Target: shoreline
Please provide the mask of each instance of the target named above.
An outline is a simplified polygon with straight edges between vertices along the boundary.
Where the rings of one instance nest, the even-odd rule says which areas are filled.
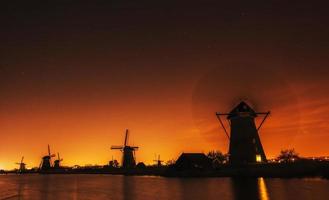
[[[52,174],[94,174],[134,176],[150,176],[173,177],[185,178],[194,177],[202,178],[215,177],[249,178],[255,178],[259,177],[268,178],[299,178],[320,177],[325,179],[329,179],[329,161],[314,161],[310,160],[308,161],[303,161],[291,163],[276,163],[254,164],[239,166],[222,165],[214,169],[200,169],[196,168],[182,169],[178,169],[174,166],[176,165],[159,167],[151,167],[147,166],[143,168],[136,168],[128,169],[103,167],[105,168],[84,168],[74,169],[70,168],[52,169],[45,171],[26,171],[21,173],[17,171],[4,171],[0,174],[22,174],[20,175],[35,174],[45,175]]]

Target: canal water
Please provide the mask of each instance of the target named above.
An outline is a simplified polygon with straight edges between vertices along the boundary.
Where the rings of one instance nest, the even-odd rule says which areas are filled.
[[[195,200],[238,200],[242,199],[279,200],[322,200],[329,199],[329,181],[322,179],[267,179],[263,178],[253,179],[211,178],[169,178],[146,176],[123,176],[101,175],[36,175],[0,175],[0,200],[4,199],[35,200],[99,200]]]

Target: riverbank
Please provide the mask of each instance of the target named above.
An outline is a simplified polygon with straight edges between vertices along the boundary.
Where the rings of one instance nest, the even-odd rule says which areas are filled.
[[[30,174],[34,173],[45,174],[110,174],[115,175],[138,176],[152,176],[175,177],[257,177],[280,178],[292,178],[315,177],[321,177],[329,179],[329,161],[322,161],[304,160],[290,163],[276,163],[254,164],[240,166],[220,165],[215,168],[208,169],[198,168],[183,168],[185,169],[178,168],[174,165],[157,167],[153,166],[147,166],[140,168],[136,168],[128,169],[108,167],[96,168],[91,167],[75,168],[70,168],[52,169],[44,171],[33,171],[33,170],[21,172],[21,174]],[[17,171],[3,171],[4,174],[11,174],[20,173]]]
[[[173,167],[174,168],[169,168],[166,172],[165,176],[176,177],[257,177],[280,178],[292,178],[315,177],[321,177],[328,178],[329,173],[329,162],[311,161],[298,161],[300,162],[286,163],[275,163],[257,164],[253,164],[241,166],[237,166],[223,165],[215,169],[210,170],[196,169],[191,169],[177,170]]]

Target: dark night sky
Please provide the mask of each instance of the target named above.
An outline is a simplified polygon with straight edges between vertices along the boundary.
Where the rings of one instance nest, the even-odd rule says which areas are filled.
[[[108,146],[121,142],[124,129],[128,127],[133,131],[132,141],[142,146],[138,155],[140,160],[152,161],[155,153],[160,153],[164,159],[175,158],[181,151],[206,151],[214,148],[227,151],[227,142],[223,133],[219,130],[213,112],[227,110],[241,98],[248,98],[258,109],[273,110],[273,116],[263,134],[264,147],[269,156],[275,156],[283,147],[295,147],[302,155],[329,155],[329,151],[324,142],[328,140],[328,74],[329,32],[327,6],[309,1],[277,1],[273,3],[261,1],[204,1],[94,1],[87,3],[69,1],[39,2],[26,2],[12,1],[8,4],[0,6],[1,39],[0,52],[0,133],[2,138],[0,145],[0,167],[10,167],[23,153],[36,165],[47,144],[52,144],[56,150],[63,152],[67,164],[106,162],[114,153],[109,151]]]

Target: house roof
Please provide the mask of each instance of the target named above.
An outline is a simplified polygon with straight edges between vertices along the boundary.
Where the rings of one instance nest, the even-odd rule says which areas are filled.
[[[180,157],[178,159],[176,163],[185,162],[183,161],[188,161],[188,162],[197,164],[206,165],[212,162],[210,160],[204,153],[182,153]]]
[[[203,159],[207,156],[203,153],[182,153],[180,157],[182,157],[194,159]]]

